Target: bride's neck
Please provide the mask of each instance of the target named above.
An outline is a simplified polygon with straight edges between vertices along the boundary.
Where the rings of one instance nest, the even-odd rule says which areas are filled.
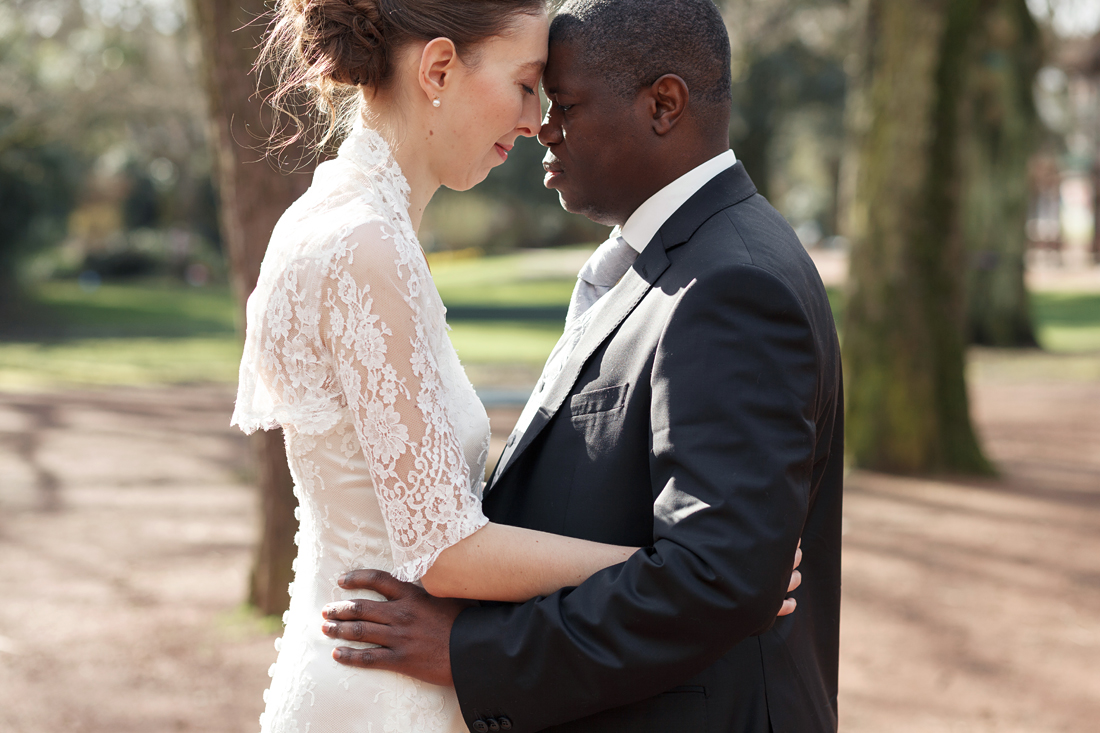
[[[409,214],[414,231],[419,231],[425,208],[441,185],[439,179],[431,169],[429,156],[425,154],[431,148],[428,136],[415,121],[403,114],[399,107],[389,99],[375,97],[365,99],[364,123],[382,135],[390,146],[393,155],[410,187]]]

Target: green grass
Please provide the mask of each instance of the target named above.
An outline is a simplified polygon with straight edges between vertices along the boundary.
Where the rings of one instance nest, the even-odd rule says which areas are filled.
[[[28,390],[45,389],[55,385],[80,385],[93,386],[175,384],[204,382],[235,383],[242,349],[235,335],[206,337],[78,339],[53,343],[0,343],[0,390]]]
[[[74,281],[43,283],[36,292],[36,302],[46,309],[43,329],[46,333],[71,338],[92,338],[175,337],[229,335],[236,333],[237,308],[228,287],[195,288],[170,281],[104,285],[92,292],[83,291]]]
[[[567,306],[577,276],[542,268],[530,267],[530,258],[520,254],[493,257],[444,259],[432,257],[432,274],[440,294],[448,308],[467,306],[492,306],[504,308],[521,308]]]
[[[57,385],[172,384],[194,382],[235,383],[241,349],[236,325],[237,307],[227,288],[195,288],[164,282],[106,285],[89,294],[70,281],[44,284],[35,294],[32,308],[17,317],[26,323],[7,323],[13,336],[0,343],[0,389],[45,389]],[[501,374],[535,375],[561,333],[562,317],[574,283],[577,252],[519,254],[496,257],[432,257],[433,277],[450,312],[451,338],[463,362],[492,383]],[[1092,369],[1092,354],[1100,353],[1100,294],[1039,292],[1032,296],[1040,342],[1055,355],[1088,355],[1084,369]],[[838,290],[828,293],[836,313],[842,301]]]
[[[1083,353],[1100,351],[1100,293],[1083,294],[1079,293],[1041,292],[1032,294],[1032,307],[1040,343],[1046,350],[1057,353]]]
[[[531,321],[517,322],[489,322],[459,321],[452,324],[451,340],[464,364],[520,364],[536,367],[541,367],[562,333],[563,324],[558,322]]]
[[[237,307],[227,287],[194,288],[169,281],[104,285],[89,293],[73,282],[44,283],[34,292],[32,301],[4,326],[12,335],[0,345],[0,389],[17,390],[46,389],[56,385],[140,385],[209,382],[235,383],[241,352],[236,324]]]

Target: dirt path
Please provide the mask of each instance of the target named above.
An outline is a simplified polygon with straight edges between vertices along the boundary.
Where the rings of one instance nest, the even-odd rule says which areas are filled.
[[[237,611],[246,577],[255,520],[244,440],[226,425],[232,396],[222,387],[0,395],[0,731],[4,733],[255,732],[275,632]],[[1095,729],[1100,716],[1100,467],[1100,385],[1094,382],[1032,382],[982,382],[976,389],[976,410],[990,451],[1006,474],[1002,482],[913,481],[867,474],[851,475],[846,504],[846,544],[841,683],[842,729],[852,733],[895,731],[1078,731]],[[505,436],[516,411],[495,411],[494,434]]]

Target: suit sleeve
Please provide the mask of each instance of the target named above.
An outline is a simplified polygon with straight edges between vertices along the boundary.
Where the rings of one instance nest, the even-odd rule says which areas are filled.
[[[788,287],[768,272],[741,264],[710,273],[682,291],[659,341],[651,378],[652,476],[655,500],[653,545],[621,564],[596,574],[580,586],[519,605],[468,609],[459,616],[451,636],[452,670],[464,716],[471,726],[481,717],[507,716],[516,732],[533,731],[650,697],[682,682],[712,664],[742,640],[769,627],[784,599],[797,543],[807,515],[815,441],[814,405],[819,384],[814,338],[805,313]]]

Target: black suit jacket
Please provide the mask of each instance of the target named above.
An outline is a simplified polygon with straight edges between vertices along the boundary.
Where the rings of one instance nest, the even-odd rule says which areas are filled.
[[[598,573],[582,585],[522,604],[486,606],[463,611],[452,630],[450,648],[453,675],[465,720],[472,730],[625,732],[744,731],[807,733],[836,730],[843,428],[839,347],[828,299],[814,265],[787,223],[757,192],[740,163],[710,181],[669,219],[609,295],[524,435],[510,442],[491,479],[484,510],[493,521],[608,543],[645,547],[626,562]],[[804,553],[797,612],[777,620],[800,536]]]

